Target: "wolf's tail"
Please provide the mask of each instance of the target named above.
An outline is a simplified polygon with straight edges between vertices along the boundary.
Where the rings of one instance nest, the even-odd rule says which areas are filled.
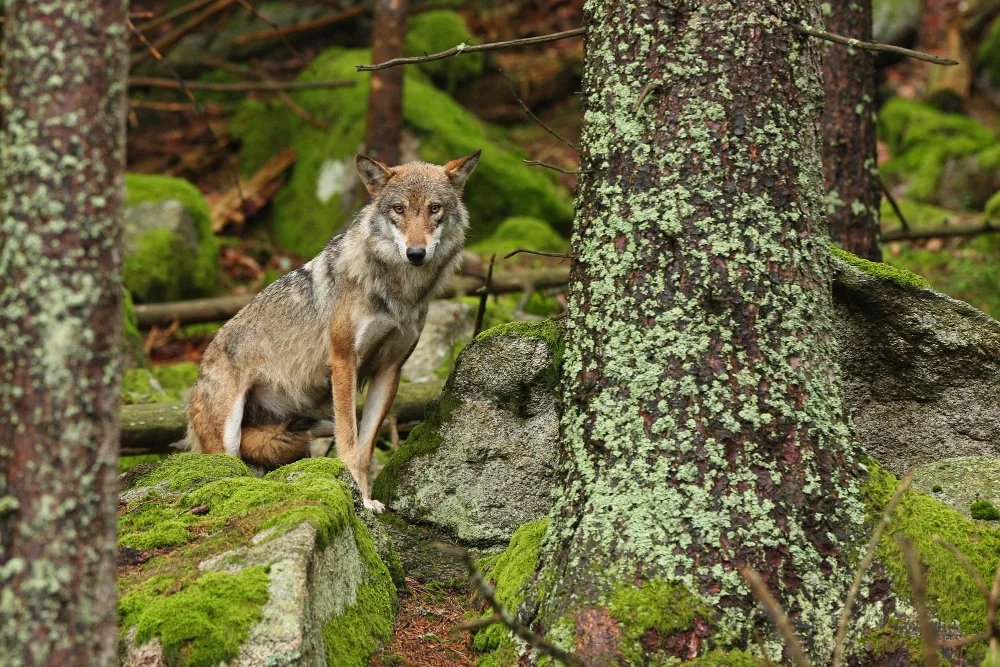
[[[297,431],[289,430],[290,422],[278,424],[246,427],[242,430],[240,445],[240,456],[250,464],[269,469],[276,468],[309,456],[311,436],[307,431]]]

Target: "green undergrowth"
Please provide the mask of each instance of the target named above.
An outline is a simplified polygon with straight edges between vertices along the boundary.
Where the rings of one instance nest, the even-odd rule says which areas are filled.
[[[836,257],[867,274],[877,278],[905,288],[918,289],[927,289],[931,286],[926,279],[921,276],[906,270],[885,263],[875,262],[858,257],[831,244],[830,249],[832,254]]]
[[[140,368],[125,370],[122,375],[122,403],[133,404],[182,401],[184,393],[192,387],[197,380],[199,367],[195,362],[181,362],[174,364],[155,366],[150,369]]]
[[[974,158],[983,172],[988,173],[1000,168],[1000,143],[994,130],[962,114],[944,112],[926,103],[894,97],[883,106],[878,115],[879,137],[886,141],[894,158],[880,167],[880,171],[887,179],[908,181],[907,196],[918,201],[933,203],[937,200],[939,185],[950,158]],[[972,200],[963,203],[962,207],[974,207]]]
[[[136,251],[125,255],[122,269],[124,282],[136,300],[142,302],[165,301],[212,295],[217,287],[220,275],[218,245],[211,227],[211,215],[208,205],[197,188],[186,180],[166,176],[126,173],[126,205],[132,206],[142,203],[178,200],[193,220],[197,235],[197,252],[192,252],[185,241],[173,231],[163,228],[150,229],[138,238]]]
[[[272,229],[282,248],[310,257],[320,250],[331,235],[346,226],[361,202],[353,157],[363,144],[370,75],[355,70],[357,64],[370,62],[371,51],[332,49],[321,54],[299,75],[300,80],[352,79],[357,84],[352,87],[291,92],[293,99],[310,113],[329,125],[325,132],[314,128],[279,103],[248,98],[242,103],[229,129],[242,140],[240,169],[250,174],[281,150],[292,147],[299,156],[287,185],[275,196]],[[553,174],[527,168],[520,160],[527,155],[509,146],[503,130],[487,125],[435,86],[418,69],[406,69],[403,108],[404,126],[419,140],[418,153],[424,161],[440,164],[482,148],[479,165],[467,184],[464,197],[472,220],[470,239],[487,237],[501,221],[512,216],[533,216],[547,221],[558,229],[568,230],[574,215],[569,193]]]
[[[506,254],[518,248],[524,248],[546,252],[564,252],[569,250],[569,241],[553,229],[553,227],[543,220],[526,216],[510,217],[500,223],[491,235],[470,246],[470,250],[487,257],[496,252],[498,261]]]
[[[407,56],[412,57],[441,52],[463,43],[473,45],[478,42],[469,38],[471,34],[462,16],[456,12],[448,10],[433,10],[418,14],[410,18],[405,41]],[[470,53],[451,58],[421,63],[418,67],[449,91],[454,91],[457,85],[480,75],[483,71],[484,57],[482,53]]]
[[[897,595],[908,596],[910,590],[904,559],[895,535],[900,532],[910,540],[920,557],[926,581],[927,600],[936,618],[946,627],[958,626],[965,637],[985,632],[987,608],[977,586],[953,556],[943,547],[932,541],[936,534],[959,550],[986,581],[992,580],[1000,555],[1000,533],[989,525],[968,519],[924,492],[907,489],[892,516],[892,520],[878,546],[876,554],[891,578]],[[868,462],[870,475],[864,489],[865,502],[873,525],[880,519],[898,485],[898,480],[874,462]],[[984,653],[980,644],[965,648],[968,657],[979,660]]]
[[[252,625],[261,620],[261,609],[267,600],[267,569],[249,566],[237,574],[201,573],[197,565],[204,559],[248,545],[252,537],[270,529],[263,543],[307,522],[317,530],[317,548],[324,549],[345,529],[350,529],[368,576],[344,614],[329,621],[323,631],[332,664],[363,665],[378,643],[390,637],[396,600],[395,585],[361,519],[355,513],[351,490],[343,480],[348,473],[345,464],[333,458],[304,459],[257,478],[238,458],[222,455],[179,454],[151,467],[128,484],[128,488],[153,487],[158,490],[132,501],[119,512],[119,546],[154,552],[147,562],[119,574],[119,627],[124,636],[134,626],[139,644],[159,636],[171,665],[217,665],[236,656]]]

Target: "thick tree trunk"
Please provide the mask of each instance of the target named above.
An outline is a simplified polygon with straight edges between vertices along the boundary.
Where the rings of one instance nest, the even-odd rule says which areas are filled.
[[[120,0],[62,0],[48,3],[17,0],[6,4],[4,64],[0,226],[0,601],[0,663],[32,665],[112,665],[116,658],[115,588],[119,365],[122,290],[119,277],[125,131],[125,79],[128,55],[125,4]]]
[[[400,164],[400,143],[403,124],[403,94],[404,68],[396,67],[373,72],[370,81],[369,102],[367,120],[366,150],[369,155],[391,166]],[[373,24],[373,63],[382,62],[405,55],[405,40],[409,0],[375,0]]]
[[[852,576],[851,557],[864,528],[859,476],[837,375],[821,158],[822,45],[785,28],[787,20],[820,24],[818,2],[689,3],[681,0],[589,1],[584,86],[583,169],[574,236],[563,394],[561,480],[526,613],[537,627],[596,664],[658,662],[666,653],[686,657],[704,651],[714,628],[738,646],[748,644],[753,629],[773,639],[774,631],[737,572],[742,565],[757,569],[785,608],[813,655],[828,654],[839,608]]]
[[[844,249],[866,259],[881,261],[882,255],[879,246],[881,192],[877,180],[876,135],[874,118],[875,105],[874,55],[870,52],[827,43],[824,47],[823,72],[826,103],[824,117],[824,167],[827,197],[827,213],[831,240]],[[870,42],[872,27],[872,0],[831,0],[829,15],[824,17],[826,30]]]

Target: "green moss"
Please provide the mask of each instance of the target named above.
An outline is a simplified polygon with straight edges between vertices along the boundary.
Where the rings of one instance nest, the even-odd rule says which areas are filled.
[[[984,524],[967,519],[959,513],[925,493],[910,489],[905,492],[877,549],[877,556],[891,577],[898,595],[905,595],[910,590],[902,554],[895,538],[895,533],[902,533],[912,542],[923,564],[927,587],[927,599],[937,619],[946,627],[957,623],[965,637],[985,632],[986,604],[973,581],[947,550],[932,540],[935,533],[962,552],[986,581],[992,580],[1000,555],[1000,533]],[[870,477],[863,490],[870,522],[878,521],[898,485],[897,479],[874,463],[870,463]],[[969,647],[969,657],[981,658],[981,647]]]
[[[406,38],[406,55],[411,57],[440,52],[454,47],[463,42],[469,45],[477,44],[476,40],[469,39],[471,34],[462,16],[451,10],[437,10],[422,13],[410,18]],[[443,82],[449,91],[453,91],[458,84],[478,76],[483,72],[484,54],[478,53],[459,55],[461,56],[419,64],[420,69],[437,81]]]
[[[173,664],[181,663],[191,667],[211,667],[238,656],[240,646],[247,636],[251,627],[262,619],[262,608],[268,599],[268,575],[263,567],[249,567],[235,575],[224,573],[209,573],[202,576],[175,594],[153,600],[136,618],[136,643],[142,644],[155,637],[160,637],[166,658]]]
[[[501,554],[481,560],[478,566],[485,571],[487,580],[494,586],[497,601],[506,609],[514,613],[523,601],[523,589],[534,573],[539,551],[549,522],[547,518],[524,524],[514,533],[506,550]],[[473,645],[478,652],[488,652],[500,653],[491,658],[495,664],[513,664],[506,659],[513,645],[510,641],[509,632],[503,624],[494,624],[477,632],[474,636]],[[487,611],[483,617],[491,616],[493,611]]]
[[[358,589],[356,601],[340,615],[330,621],[324,626],[323,633],[329,664],[347,667],[363,667],[368,664],[368,659],[379,647],[381,642],[387,642],[392,636],[394,612],[394,595],[387,588],[373,584],[367,584]]]
[[[183,522],[175,521],[164,521],[145,531],[123,535],[118,541],[119,546],[131,547],[142,551],[146,551],[169,546],[176,546],[188,543],[195,537]]]
[[[882,280],[888,281],[901,287],[913,289],[926,289],[930,287],[926,279],[921,276],[885,263],[875,262],[858,257],[831,244],[830,249],[833,255],[867,274]]]
[[[698,658],[683,663],[682,667],[757,667],[765,663],[743,651],[735,650],[733,651],[712,651]]]
[[[971,503],[970,508],[970,514],[971,518],[976,520],[993,521],[1000,520],[1000,511],[991,502],[982,500]]]
[[[499,258],[518,248],[525,248],[547,252],[561,252],[569,250],[569,242],[544,221],[539,219],[525,216],[519,216],[506,219],[498,225],[492,235],[470,246],[470,250],[485,255],[496,253]]]
[[[198,363],[188,362],[182,362],[171,364],[158,366],[154,367],[153,374],[166,392],[177,391],[191,388],[195,383],[198,377],[199,367]]]
[[[610,615],[617,620],[623,631],[620,643],[622,655],[627,664],[642,664],[645,651],[641,641],[650,631],[661,639],[694,627],[696,619],[708,619],[714,616],[709,608],[703,606],[680,584],[676,582],[653,580],[638,586],[633,582],[627,582],[616,587],[612,594],[608,610]]]
[[[894,660],[889,664],[923,665],[921,642],[918,635],[912,631],[901,627],[900,619],[890,618],[888,622],[869,632],[862,635],[857,642],[859,650],[863,651],[863,664],[876,663],[881,660],[890,659]],[[904,658],[905,662],[899,662],[900,658]]]
[[[138,241],[138,251],[125,257],[123,265],[123,275],[125,284],[139,301],[169,300],[209,295],[215,292],[219,277],[218,245],[212,231],[210,209],[201,194],[194,185],[184,180],[160,175],[126,174],[127,205],[168,200],[179,200],[193,220],[197,231],[198,253],[192,253],[185,242],[175,233],[166,229],[148,230]]]
[[[425,420],[413,429],[374,481],[372,492],[372,497],[388,504],[394,493],[398,476],[407,463],[414,458],[434,453],[443,441],[439,431],[440,427],[449,420],[454,409],[460,403],[451,393],[447,385],[443,394],[439,399],[428,404],[425,413]]]
[[[274,198],[273,231],[282,247],[308,257],[321,249],[331,235],[348,223],[360,203],[354,171],[354,152],[363,144],[369,74],[356,72],[354,65],[370,61],[370,51],[333,49],[318,56],[299,78],[303,80],[348,78],[357,81],[356,87],[290,92],[299,104],[329,125],[326,132],[313,128],[279,104],[246,99],[230,126],[230,131],[242,139],[241,169],[252,173],[279,150],[291,147],[299,157],[288,183]],[[518,214],[545,219],[562,231],[568,229],[574,216],[568,193],[553,175],[528,168],[520,160],[527,155],[503,145],[503,136],[460,106],[446,93],[433,86],[420,71],[408,68],[405,74],[404,120],[406,128],[418,138],[421,159],[440,164],[478,149],[484,150],[476,171],[466,187],[465,198],[472,222],[471,237],[488,235],[504,219]]]
[[[127,289],[123,287],[123,354],[126,368],[131,366],[140,367],[146,367],[150,363],[143,348],[144,340],[138,328],[138,323],[131,294]]]
[[[995,85],[1000,84],[1000,17],[993,21],[981,42],[977,51],[975,60],[978,67],[985,69],[991,83]]]
[[[936,484],[932,486],[932,492],[939,493],[943,491],[943,487],[939,484]]]
[[[910,181],[907,192],[908,196],[919,201],[934,201],[939,182],[949,159],[979,155],[982,168],[989,169],[996,156],[997,135],[993,130],[964,115],[943,112],[927,104],[895,97],[884,105],[878,116],[879,136],[888,143],[894,159],[880,167],[880,171],[890,179],[904,178]]]
[[[159,465],[133,482],[132,487],[151,486],[163,483],[166,489],[177,492],[186,491],[215,480],[236,477],[252,477],[251,471],[243,461],[235,457],[226,455],[210,455],[183,453],[168,457]]]
[[[164,393],[152,372],[144,368],[125,369],[122,374],[121,390],[123,403],[128,405],[144,403],[167,402],[173,400]]]
[[[124,473],[139,465],[146,463],[151,463],[160,461],[168,456],[165,454],[145,454],[143,455],[119,456],[119,474]]]
[[[186,325],[178,328],[174,333],[174,337],[180,339],[201,338],[215,335],[220,330],[224,323],[220,322],[205,322]]]
[[[1000,218],[1000,191],[993,194],[986,203],[984,209],[986,216],[992,219]]]

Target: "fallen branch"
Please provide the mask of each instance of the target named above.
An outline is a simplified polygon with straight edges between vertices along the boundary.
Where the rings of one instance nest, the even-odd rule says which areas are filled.
[[[239,36],[234,41],[234,45],[241,46],[256,41],[278,37],[283,38],[293,34],[309,31],[339,23],[364,13],[368,8],[364,6],[356,6],[334,15],[310,21]]]
[[[178,8],[167,12],[147,22],[137,26],[138,30],[145,33],[165,24],[170,22],[179,17],[208,5],[216,0],[195,0]]]
[[[960,63],[957,61],[912,50],[892,45],[874,42],[864,42],[854,38],[850,38],[809,27],[805,25],[790,23],[791,28],[799,33],[836,43],[866,50],[888,52],[945,66],[954,66]]]
[[[486,51],[491,51],[550,42],[584,35],[586,31],[585,27],[542,36],[469,46],[462,44],[442,52],[418,57],[411,57],[397,58],[381,63],[370,65],[356,65],[357,71],[376,71],[396,66],[429,62],[454,56],[464,53],[474,53]]]
[[[159,77],[141,76],[128,77],[128,87],[180,89],[221,92],[282,91],[294,90],[323,89],[355,86],[356,82],[352,80],[305,81],[271,81],[217,82],[193,81],[184,81],[182,85],[176,80]]]
[[[173,445],[183,439],[186,431],[185,403],[174,402],[170,403],[157,403],[122,406],[120,414],[120,454],[127,455],[157,453],[174,453],[180,450]],[[405,430],[404,424],[422,422],[427,404],[438,397],[443,387],[443,381],[436,380],[419,383],[401,383],[389,414],[396,418],[399,430]],[[364,397],[358,400],[359,414],[364,405]],[[389,431],[389,423],[385,421],[380,430]]]
[[[982,234],[1000,232],[1000,227],[988,221],[975,225],[950,225],[934,228],[903,230],[893,230],[882,233],[882,242],[901,241],[909,241],[936,238],[970,237]]]
[[[503,259],[508,259],[518,254],[522,253],[556,258],[569,259],[573,258],[573,255],[569,253],[558,253],[534,250],[523,248],[518,248],[504,255]]]
[[[462,549],[439,543],[435,545],[439,550],[462,560],[467,569],[470,580],[503,623],[516,635],[539,653],[554,658],[574,667],[587,667],[585,663],[577,656],[556,646],[518,622],[496,599],[494,590],[485,580],[475,565],[475,561],[469,553]]]
[[[134,109],[146,109],[156,111],[171,112],[198,113],[195,105],[189,102],[170,102],[151,100],[130,99],[129,104]],[[201,103],[205,111],[213,114],[217,114],[224,111],[224,106],[220,104],[211,102]]]
[[[194,300],[135,305],[135,311],[140,328],[147,329],[155,325],[166,326],[176,319],[182,324],[226,321],[252,300],[253,295],[237,295]],[[555,267],[542,270],[505,273],[491,279],[490,294],[503,294],[531,289],[542,289],[567,285],[569,277],[569,267]],[[442,294],[442,298],[473,293],[482,286],[483,278],[479,276],[456,276]]]
[[[229,223],[243,224],[247,216],[259,210],[281,186],[276,182],[279,176],[296,162],[296,154],[294,150],[289,149],[280,153],[267,162],[250,178],[231,188],[211,205],[211,223],[213,231],[218,233]]]

